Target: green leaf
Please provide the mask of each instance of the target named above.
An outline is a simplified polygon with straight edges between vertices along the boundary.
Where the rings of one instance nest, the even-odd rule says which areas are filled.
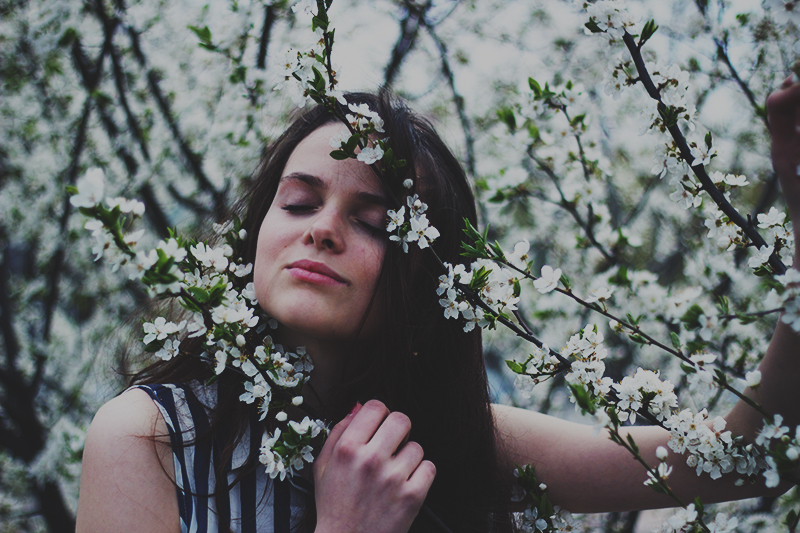
[[[312,31],[315,31],[318,27],[326,31],[328,27],[328,21],[326,16],[325,18],[318,16],[314,16],[312,19]]]
[[[204,289],[200,287],[188,287],[186,290],[190,293],[192,297],[200,303],[204,303],[208,301],[209,297],[209,292]]]
[[[726,315],[730,313],[730,309],[729,300],[726,296],[718,295],[715,298],[715,302],[719,311],[719,314]]]
[[[701,351],[709,344],[703,341],[693,340],[695,341],[690,341],[686,343],[686,348],[689,353],[696,353]]]
[[[768,264],[763,264],[765,265],[761,265],[753,270],[753,273],[757,276],[761,277],[768,276],[772,273],[772,271]]]
[[[684,314],[680,319],[684,323],[684,327],[688,330],[692,330],[696,329],[700,327],[699,317],[705,314],[702,308],[698,304],[693,304]]]
[[[645,24],[643,28],[642,33],[638,42],[638,47],[640,48],[654,35],[658,28],[658,27],[653,19],[651,19]]]
[[[531,77],[529,77],[528,80],[529,86],[537,98],[540,97],[541,93],[542,93],[541,88],[537,81],[535,80]]]
[[[572,391],[578,405],[584,413],[594,414],[595,410],[595,407],[593,399],[587,390],[582,385],[576,384],[577,385],[568,384]]]
[[[662,109],[659,109],[659,112],[663,119],[667,128],[673,127],[677,124],[678,118],[678,113],[677,109],[673,106],[667,106]]]
[[[695,507],[698,514],[698,516],[702,517],[704,513],[704,506],[700,498],[701,497],[696,497],[694,500]]]
[[[737,319],[743,324],[749,324],[754,322],[757,321],[758,317],[752,316],[742,313],[736,313]]]
[[[605,31],[601,29],[600,29],[596,22],[594,20],[591,20],[583,25],[593,33],[602,33]]]
[[[670,338],[673,346],[676,350],[680,350],[681,349],[681,345],[680,340],[678,334],[674,332],[670,332]]]
[[[488,199],[489,202],[494,203],[499,203],[503,202],[506,198],[506,197],[502,190],[498,189],[499,190],[496,190],[493,196]]]
[[[686,363],[681,363],[680,368],[687,374],[692,374],[697,372],[696,368]]]
[[[525,373],[525,369],[521,364],[516,361],[510,360],[505,360],[506,364],[510,370],[516,374],[523,374]]]
[[[639,451],[638,445],[636,443],[631,434],[626,434],[626,439],[628,443],[632,450],[636,453],[640,452]]]
[[[513,109],[509,107],[502,107],[496,111],[498,117],[501,121],[505,123],[511,133],[515,133],[517,126],[516,121]]]
[[[148,353],[154,353],[162,349],[167,339],[162,340],[154,340],[145,346],[144,350]]]
[[[632,341],[638,344],[644,345],[649,344],[649,341],[642,336],[636,333],[632,333],[628,336]]]
[[[784,520],[784,524],[789,527],[794,527],[797,525],[798,515],[797,511],[791,510],[787,514]]]
[[[336,160],[344,160],[349,158],[350,157],[345,151],[341,150],[335,150],[330,152],[329,156]]]
[[[712,140],[712,134],[710,131],[706,133],[704,140],[706,146],[709,151],[712,147],[713,138]]]
[[[212,37],[211,32],[207,26],[200,28],[192,25],[188,25],[187,28],[191,30],[204,44],[211,44],[211,39]]]

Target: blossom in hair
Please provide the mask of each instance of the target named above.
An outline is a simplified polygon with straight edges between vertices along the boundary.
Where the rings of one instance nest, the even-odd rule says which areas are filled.
[[[382,158],[384,154],[383,149],[378,145],[365,147],[359,152],[357,156],[357,160],[369,165],[373,164]]]

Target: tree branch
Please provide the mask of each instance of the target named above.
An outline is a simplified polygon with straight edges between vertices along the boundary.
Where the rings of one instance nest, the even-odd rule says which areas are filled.
[[[421,23],[425,25],[429,34],[434,41],[440,54],[441,64],[441,69],[447,81],[453,95],[453,99],[465,137],[465,141],[467,161],[466,161],[468,173],[474,177],[476,173],[476,164],[474,142],[474,137],[471,123],[467,115],[463,96],[456,90],[454,75],[447,54],[446,46],[437,35],[433,27],[429,25],[428,26],[423,18]]]
[[[728,201],[723,194],[714,184],[706,172],[704,165],[692,166],[693,156],[686,140],[677,123],[667,127],[680,152],[683,159],[687,162],[705,190],[720,209],[735,225],[742,229],[744,233],[757,248],[761,248],[767,244],[752,223],[744,218]],[[631,55],[637,70],[641,82],[652,99],[658,101],[658,111],[663,114],[667,108],[661,100],[659,90],[654,84],[645,65],[641,52],[634,39],[629,33],[625,32],[623,39]],[[786,267],[779,258],[775,251],[770,258],[769,263],[775,273],[783,275],[786,271]]]
[[[391,58],[385,69],[384,81],[384,85],[391,86],[398,71],[407,54],[412,48],[419,31],[420,24],[427,10],[431,5],[429,1],[420,7],[407,0],[404,4],[406,11],[406,16],[400,21],[401,30],[400,35],[393,48]]]
[[[273,25],[276,19],[275,9],[271,4],[266,6],[265,7],[265,11],[264,22],[262,28],[261,36],[259,42],[259,51],[256,65],[258,69],[265,70],[268,44],[270,39],[271,31]]]
[[[148,69],[148,62],[140,46],[138,32],[132,27],[125,25],[125,29],[131,40],[133,53],[142,68],[147,70],[146,76],[149,89],[159,108],[180,150],[184,164],[192,174],[202,190],[211,194],[213,205],[213,211],[218,218],[222,218],[228,210],[224,192],[217,190],[208,178],[202,168],[202,157],[192,149],[190,145],[183,135],[169,103],[159,84],[161,80],[160,76],[154,69]]]

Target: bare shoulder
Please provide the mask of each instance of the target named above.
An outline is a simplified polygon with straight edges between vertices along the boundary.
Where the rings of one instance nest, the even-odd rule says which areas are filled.
[[[170,532],[179,531],[176,491],[173,481],[173,464],[166,425],[157,407],[145,391],[138,389],[131,389],[102,406],[96,415],[88,432],[84,452],[77,526],[78,533],[98,531],[141,531]]]

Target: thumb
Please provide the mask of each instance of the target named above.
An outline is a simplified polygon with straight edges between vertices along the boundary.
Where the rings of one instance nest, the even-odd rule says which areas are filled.
[[[313,468],[315,481],[316,484],[322,476],[338,441],[353,419],[362,406],[358,401],[349,414],[334,426],[326,440],[319,455],[314,462]]]

